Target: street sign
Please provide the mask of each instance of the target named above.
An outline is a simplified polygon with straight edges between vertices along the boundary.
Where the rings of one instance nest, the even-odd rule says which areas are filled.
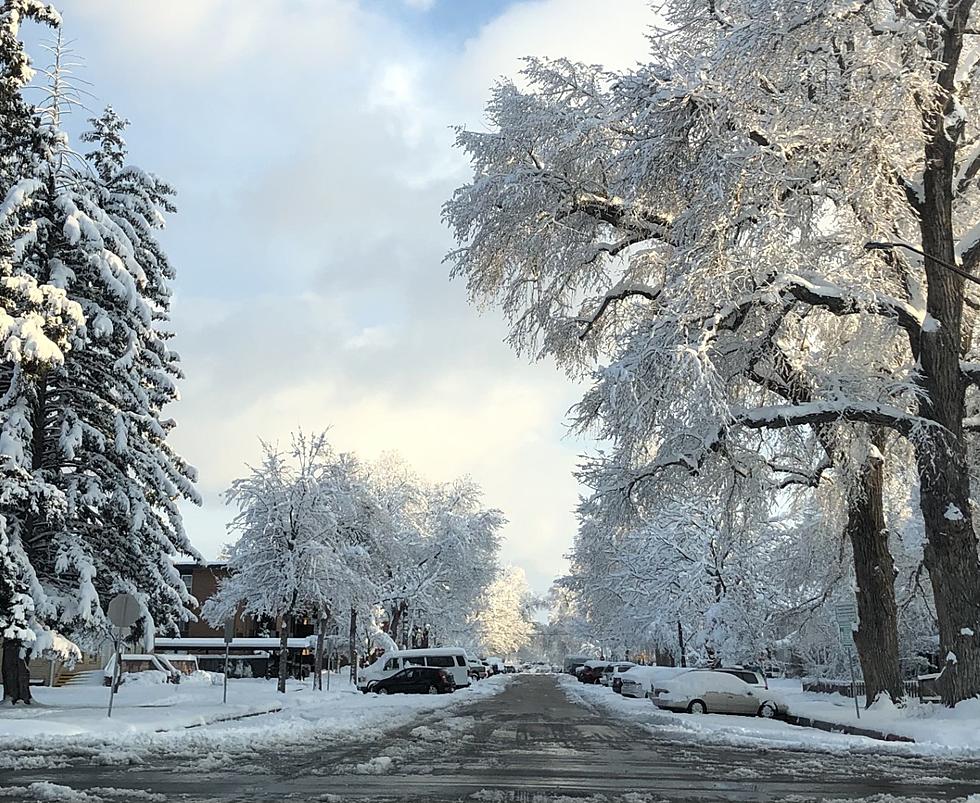
[[[224,640],[225,644],[233,643],[235,627],[235,617],[231,617],[224,622]]]
[[[853,637],[854,631],[859,622],[859,618],[856,601],[844,601],[836,603],[834,607],[836,621],[839,629],[841,640],[845,646],[850,647],[853,643]]]
[[[851,677],[851,695],[854,700],[856,715],[860,720],[860,709],[857,698],[857,691],[854,667],[854,633],[859,624],[859,617],[856,600],[847,600],[836,603],[834,607],[836,619],[842,644],[846,647]]]
[[[120,640],[125,637],[125,631],[137,622],[142,613],[139,603],[136,597],[128,593],[122,593],[116,595],[110,602],[107,609],[107,616],[114,627],[116,632],[112,634],[114,645],[113,672],[110,681],[110,690],[107,717],[111,718],[113,698],[117,690],[119,679],[121,675],[121,663],[122,657]]]
[[[123,593],[115,596],[110,602],[107,611],[107,616],[114,626],[118,628],[129,628],[140,618],[141,612],[138,600],[132,594]]]

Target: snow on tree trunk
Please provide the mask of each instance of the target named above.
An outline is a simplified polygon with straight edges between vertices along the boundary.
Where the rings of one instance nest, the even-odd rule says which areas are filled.
[[[32,703],[32,696],[30,690],[30,674],[27,662],[22,655],[25,645],[20,640],[5,638],[3,641],[2,670],[3,700],[12,704],[22,702],[28,705]]]
[[[896,702],[904,698],[905,694],[899,662],[897,611],[894,585],[895,577],[894,561],[889,546],[882,502],[883,460],[871,459],[859,470],[858,483],[848,502],[845,530],[853,551],[859,626],[854,638],[866,687],[866,700],[869,707],[882,692]]]
[[[931,428],[919,447],[920,502],[928,543],[923,553],[935,600],[940,642],[940,656],[944,663],[940,686],[944,701],[949,705],[980,695],[980,641],[964,632],[980,632],[980,562],[972,515],[946,516],[950,508],[964,512],[971,510],[970,484],[963,427],[967,383],[960,367],[963,340],[964,279],[948,268],[957,261],[957,241],[953,229],[953,192],[958,183],[956,157],[965,122],[957,96],[956,77],[962,51],[964,34],[974,5],[973,0],[962,0],[951,13],[940,33],[942,60],[935,80],[934,97],[927,99],[923,113],[925,143],[922,202],[919,216],[927,284],[926,312],[939,326],[923,327],[919,344],[920,379],[926,392],[920,413],[940,426]]]

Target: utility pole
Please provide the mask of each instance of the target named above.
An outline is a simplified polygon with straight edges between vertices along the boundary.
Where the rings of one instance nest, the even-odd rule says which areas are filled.
[[[677,620],[677,627],[678,639],[680,654],[680,663],[682,668],[686,668],[687,665],[686,660],[686,656],[682,626],[681,621]]]

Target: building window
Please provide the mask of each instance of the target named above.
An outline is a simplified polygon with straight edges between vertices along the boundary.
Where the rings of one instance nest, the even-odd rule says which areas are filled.
[[[181,574],[181,579],[187,589],[188,593],[192,593],[193,579],[193,574]]]

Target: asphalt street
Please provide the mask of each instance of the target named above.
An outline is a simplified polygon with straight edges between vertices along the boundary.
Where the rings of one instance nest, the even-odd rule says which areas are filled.
[[[60,768],[0,772],[0,801],[31,800],[17,791],[39,781],[60,784],[84,795],[78,801],[243,801],[487,801],[494,803],[586,798],[597,801],[808,801],[868,799],[882,801],[956,800],[980,792],[980,767],[974,762],[912,757],[765,749],[750,743],[743,747],[714,746],[645,730],[567,697],[553,676],[529,675],[517,677],[501,694],[449,712],[432,714],[401,730],[342,744],[334,741],[266,751],[258,744],[245,757],[232,754],[208,767],[189,765],[175,755],[143,756],[137,765],[94,766],[83,758],[66,758]]]

